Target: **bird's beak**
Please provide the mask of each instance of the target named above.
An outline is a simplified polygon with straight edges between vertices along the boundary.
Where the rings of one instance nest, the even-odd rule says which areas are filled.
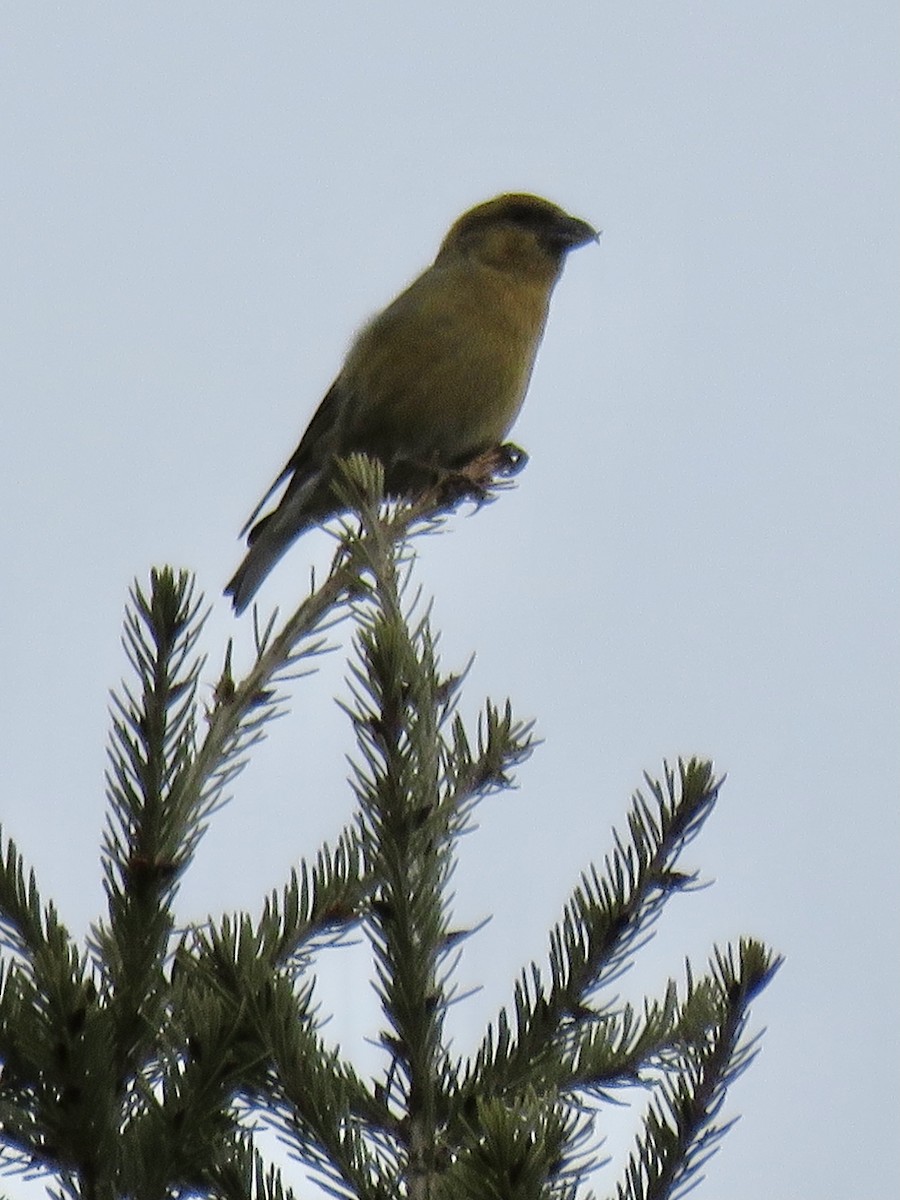
[[[574,217],[566,216],[559,221],[556,233],[556,241],[565,252],[592,242],[598,242],[602,231],[598,232],[589,223]]]

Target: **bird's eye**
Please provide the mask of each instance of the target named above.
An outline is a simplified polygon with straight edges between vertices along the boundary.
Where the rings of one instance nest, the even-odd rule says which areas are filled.
[[[530,205],[522,204],[513,204],[507,211],[506,215],[510,221],[539,230],[546,228],[553,222],[553,214]]]

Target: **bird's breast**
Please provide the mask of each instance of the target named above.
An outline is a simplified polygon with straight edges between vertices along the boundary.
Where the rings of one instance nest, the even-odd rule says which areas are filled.
[[[432,267],[361,333],[344,366],[345,381],[359,398],[357,414],[347,430],[354,448],[366,449],[388,460],[396,457],[423,458],[450,466],[503,441],[518,414],[525,396],[546,319],[549,289],[492,270]]]

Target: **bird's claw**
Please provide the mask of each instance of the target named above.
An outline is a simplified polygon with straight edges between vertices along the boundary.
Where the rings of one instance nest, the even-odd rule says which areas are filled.
[[[443,504],[452,506],[465,499],[471,500],[479,507],[493,499],[493,492],[522,470],[528,461],[527,453],[511,442],[493,447],[477,456],[462,466],[444,474],[437,487]]]

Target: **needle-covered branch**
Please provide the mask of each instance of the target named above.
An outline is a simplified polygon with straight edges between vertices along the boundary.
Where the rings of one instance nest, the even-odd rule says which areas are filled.
[[[394,1123],[392,1143],[398,1157],[397,1168],[413,1196],[428,1195],[435,1175],[447,1102],[442,1089],[448,1061],[442,1026],[449,998],[443,965],[450,937],[447,887],[454,861],[456,839],[465,827],[471,803],[503,782],[508,771],[527,754],[527,730],[490,707],[480,734],[477,758],[471,755],[461,722],[448,727],[459,681],[441,675],[427,611],[419,612],[414,602],[404,612],[403,593],[404,565],[391,540],[381,537],[375,524],[368,526],[365,554],[373,584],[370,599],[357,605],[357,663],[352,669],[353,705],[348,709],[356,730],[361,759],[354,767],[353,785],[360,807],[360,825],[368,872],[378,884],[367,923],[375,961],[376,985],[388,1026],[381,1036],[390,1061],[382,1091],[392,1112],[405,1115]]]
[[[549,981],[534,963],[515,985],[511,1015],[504,1009],[487,1032],[467,1086],[491,1094],[514,1094],[520,1086],[534,1086],[535,1071],[543,1064],[558,1090],[574,1089],[585,1068],[581,1059],[591,1044],[598,1051],[597,1021],[608,1031],[608,1021],[591,1004],[597,992],[614,980],[647,937],[666,900],[697,880],[674,869],[679,856],[711,811],[720,790],[709,763],[693,760],[679,765],[678,775],[667,767],[663,783],[647,778],[653,801],[636,792],[628,819],[630,837],[627,841],[614,831],[614,850],[606,856],[604,872],[589,866],[565,907],[561,922],[550,933]],[[626,1076],[635,1069],[632,1022],[620,1032],[620,1052],[600,1074]],[[640,1045],[646,1042],[646,1032],[660,1026],[660,1045],[674,1034],[677,1013],[670,995],[662,1006],[653,1006]],[[577,1064],[576,1075],[568,1079],[565,1072]]]
[[[616,1194],[616,1200],[677,1200],[700,1181],[702,1169],[735,1119],[716,1123],[729,1086],[748,1066],[758,1050],[758,1038],[743,1040],[750,1002],[767,984],[782,961],[757,941],[744,939],[736,949],[716,950],[710,968],[708,982],[716,994],[719,1010],[717,1019],[709,1024],[702,1038],[692,1040],[684,1070],[663,1077],[646,1114],[644,1134],[639,1138]]]
[[[779,962],[756,941],[714,953],[710,970],[632,1008],[609,990],[641,949],[671,896],[690,891],[698,876],[679,868],[679,857],[713,810],[719,788],[710,764],[691,759],[633,798],[625,835],[616,834],[602,867],[587,866],[549,937],[547,963],[527,966],[471,1060],[460,1059],[447,1036],[445,1013],[458,1000],[455,967],[473,930],[454,921],[451,885],[460,843],[478,802],[509,787],[534,746],[531,724],[516,717],[510,704],[485,701],[474,729],[456,711],[466,672],[442,671],[430,611],[411,587],[412,535],[434,529],[441,512],[467,492],[439,490],[410,504],[383,506],[379,464],[357,458],[343,465],[337,487],[342,501],[358,520],[345,520],[330,570],[282,624],[257,625],[252,665],[243,679],[233,678],[231,642],[208,710],[200,700],[202,607],[189,576],[164,569],[132,594],[123,641],[135,678],[114,697],[102,863],[108,908],[84,952],[76,946],[11,841],[0,843],[0,1140],[0,1166],[44,1169],[71,1200],[164,1199],[200,1194],[228,1200],[293,1200],[279,1169],[264,1162],[255,1132],[269,1125],[329,1193],[353,1200],[573,1200],[598,1162],[602,1109],[612,1091],[636,1086],[650,1103],[616,1200],[664,1200],[694,1181],[729,1123],[719,1118],[726,1089],[753,1056],[754,1043],[743,1036],[749,1005]],[[210,820],[272,718],[287,713],[286,682],[308,673],[332,625],[348,617],[356,628],[346,710],[358,744],[348,787],[357,807],[352,823],[312,857],[299,855],[286,883],[262,897],[255,914],[236,912],[176,931],[176,894]],[[351,929],[371,951],[382,1028],[372,1031],[383,1060],[373,1079],[364,1078],[350,1053],[327,1042],[315,985],[321,954],[342,953]]]

